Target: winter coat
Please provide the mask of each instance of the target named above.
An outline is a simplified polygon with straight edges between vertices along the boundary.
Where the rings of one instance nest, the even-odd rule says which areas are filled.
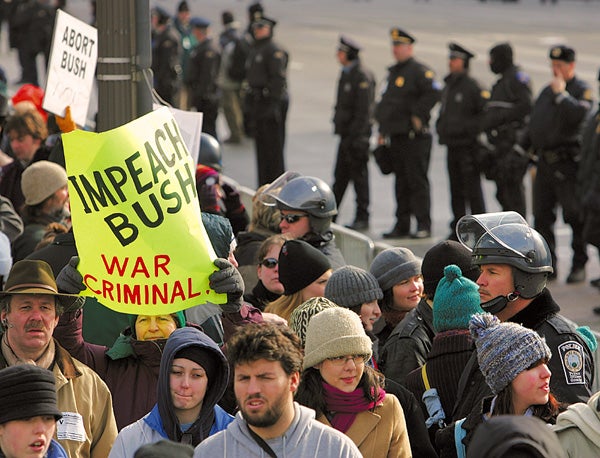
[[[278,440],[283,448],[283,455],[287,458],[324,457],[357,458],[363,457],[356,446],[346,435],[315,420],[315,412],[294,402],[295,413],[293,421],[287,431],[281,437],[272,440]],[[264,458],[266,454],[249,433],[247,424],[239,412],[233,421],[226,429],[210,437],[195,447],[194,458],[207,457],[246,458]]]
[[[398,399],[394,396],[386,393],[383,403],[375,407],[373,411],[368,410],[358,413],[350,428],[346,431],[346,435],[357,445],[364,458],[388,457],[399,458],[412,456],[404,415]],[[320,415],[317,420],[329,426],[332,426],[325,415]]]
[[[57,404],[59,409],[63,414],[63,419],[57,425],[55,436],[71,458],[106,458],[117,435],[117,428],[115,422],[111,400],[111,393],[106,385],[94,371],[74,358],[55,340],[55,363],[51,369],[55,376],[57,395]],[[0,369],[7,367],[7,362],[0,351]]]
[[[434,337],[433,324],[433,311],[426,301],[422,299],[415,309],[411,310],[392,332],[386,341],[381,351],[379,367],[386,377],[403,384],[408,373],[424,364],[427,356],[432,346],[432,341]]]
[[[600,457],[600,391],[591,397],[587,404],[581,403],[576,403],[569,406],[566,411],[562,412],[557,418],[556,424],[552,428],[556,433],[563,448],[569,458],[588,457]]]
[[[174,410],[170,386],[170,369],[177,353],[181,350],[190,346],[199,347],[212,353],[219,362],[219,366],[215,368],[215,376],[213,380],[208,379],[208,387],[202,402],[202,408],[196,421],[185,433],[191,435],[194,446],[201,441],[201,430],[206,430],[210,426],[208,436],[224,429],[234,418],[217,405],[225,391],[228,382],[229,368],[226,358],[215,343],[207,336],[196,329],[190,327],[186,327],[173,332],[169,338],[162,357],[158,385],[158,402],[148,414],[141,419],[123,429],[119,434],[110,455],[111,458],[129,458],[140,446],[164,439],[182,442],[182,432]],[[203,424],[208,420],[210,425]],[[210,410],[214,411],[211,416]]]

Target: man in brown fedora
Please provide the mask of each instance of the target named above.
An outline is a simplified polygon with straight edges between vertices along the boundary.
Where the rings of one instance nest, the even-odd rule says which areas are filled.
[[[111,394],[106,385],[91,369],[73,358],[51,337],[63,310],[78,306],[78,296],[59,293],[50,267],[45,261],[23,260],[15,263],[10,271],[4,290],[0,292],[0,315],[3,331],[0,342],[0,369],[18,364],[29,363],[51,370],[55,376],[58,399],[58,407],[64,417],[57,425],[56,436],[71,458],[90,457],[106,458],[118,433],[113,412]]]

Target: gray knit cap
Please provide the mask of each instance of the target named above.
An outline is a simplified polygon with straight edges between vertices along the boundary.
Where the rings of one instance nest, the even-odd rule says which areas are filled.
[[[309,322],[313,316],[322,311],[329,308],[338,307],[338,305],[324,297],[315,297],[306,301],[292,311],[288,321],[288,324],[290,328],[300,339],[303,348],[304,347],[306,338],[306,332]]]
[[[515,323],[508,322],[502,323],[493,315],[486,313],[473,315],[469,326],[470,332],[475,341],[480,369],[493,393],[497,394],[505,388],[522,372],[541,360],[550,360],[551,352],[544,339],[534,331]]]
[[[378,254],[373,261],[369,270],[376,278],[382,290],[386,291],[402,281],[417,275],[421,275],[421,259],[416,257],[412,251],[406,248],[400,247],[396,247],[387,249]]]
[[[369,272],[355,266],[347,265],[335,270],[326,285],[324,296],[338,305],[343,307],[352,308],[375,300],[379,300],[383,298],[383,293],[375,277]]]
[[[370,358],[372,354],[372,341],[366,334],[359,316],[348,309],[340,307],[335,307],[319,312],[310,319],[306,333],[305,354],[303,365],[304,370],[314,366],[328,358],[350,355],[366,355]]]

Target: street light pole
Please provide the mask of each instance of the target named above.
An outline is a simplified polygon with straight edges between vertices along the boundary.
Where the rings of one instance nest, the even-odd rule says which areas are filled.
[[[152,82],[151,63],[150,13],[149,0],[98,0],[96,8],[98,35],[98,60],[97,69],[98,91],[98,108],[97,131],[101,132],[117,127],[152,111],[152,101],[151,88]]]

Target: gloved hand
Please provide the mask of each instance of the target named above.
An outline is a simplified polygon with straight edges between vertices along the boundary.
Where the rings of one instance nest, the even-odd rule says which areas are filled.
[[[242,276],[236,268],[228,260],[221,258],[216,258],[214,264],[219,270],[212,273],[209,277],[209,285],[215,292],[220,293],[227,294],[227,303],[219,305],[224,313],[234,313],[239,311],[242,306],[242,298],[244,291],[244,284]]]
[[[72,131],[77,129],[77,125],[72,118],[70,105],[65,108],[65,114],[64,118],[59,116],[60,115],[55,115],[56,122],[59,128],[62,133],[68,133]]]
[[[86,288],[83,282],[83,278],[80,272],[76,268],[80,260],[78,256],[73,256],[69,261],[62,269],[59,273],[56,279],[57,286],[59,291],[70,294],[78,294]]]
[[[221,187],[225,194],[224,202],[226,208],[228,212],[235,213],[242,213],[245,209],[244,205],[241,202],[239,193],[229,184],[225,183],[221,183]]]

